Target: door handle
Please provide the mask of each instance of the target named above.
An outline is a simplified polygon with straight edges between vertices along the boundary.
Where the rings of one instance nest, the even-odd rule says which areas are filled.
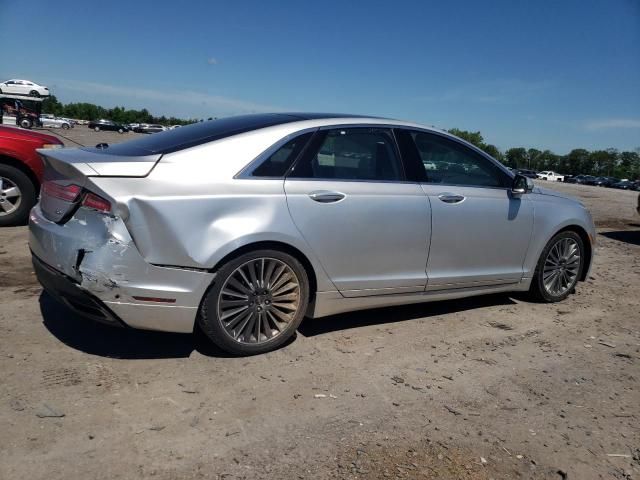
[[[309,193],[309,197],[313,200],[320,203],[334,203],[343,199],[347,196],[343,193],[332,191],[316,191]]]
[[[451,193],[445,192],[447,193],[442,193],[438,195],[438,198],[443,202],[453,204],[462,202],[465,198],[464,196],[457,194]]]

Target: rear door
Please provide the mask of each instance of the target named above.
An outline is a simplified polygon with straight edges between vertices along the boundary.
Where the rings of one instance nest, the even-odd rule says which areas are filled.
[[[392,131],[384,128],[354,127],[324,129],[316,133],[302,157],[285,180],[285,189],[289,208],[293,221],[316,255],[336,287],[344,296],[359,296],[423,291],[426,283],[425,265],[427,260],[431,225],[429,202],[418,183],[407,181],[396,147]]]
[[[523,265],[533,227],[533,206],[527,195],[515,196],[511,193],[511,177],[493,162],[460,142],[435,133],[420,131],[397,132],[405,157],[417,158],[424,167],[422,188],[429,197],[432,211],[432,231],[430,253],[427,265],[428,284],[426,290],[437,290],[518,283],[523,275]]]

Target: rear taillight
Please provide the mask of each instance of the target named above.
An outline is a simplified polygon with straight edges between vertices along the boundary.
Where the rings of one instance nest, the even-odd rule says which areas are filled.
[[[88,193],[84,198],[80,206],[93,209],[103,212],[111,212],[111,203],[107,200],[97,195],[92,193]]]
[[[78,197],[81,191],[81,187],[77,185],[73,184],[67,185],[62,185],[52,181],[45,181],[42,187],[43,193],[48,196],[64,200],[70,202],[74,202]]]

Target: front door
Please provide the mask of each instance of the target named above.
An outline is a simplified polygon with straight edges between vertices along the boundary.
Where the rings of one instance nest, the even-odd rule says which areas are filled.
[[[285,181],[285,188],[289,209],[294,222],[314,252],[337,289],[345,296],[360,296],[424,291],[426,281],[425,265],[428,255],[431,221],[429,201],[418,183],[405,181],[405,174],[390,130],[381,128],[351,127],[322,130],[316,134],[304,154]]]
[[[428,283],[427,290],[436,290],[516,283],[523,277],[523,265],[533,228],[533,206],[526,195],[514,196],[511,191],[512,178],[492,161],[462,143],[434,133],[416,131],[410,133],[425,170],[426,175],[421,185],[430,200],[432,212],[432,231],[430,253],[427,266]]]

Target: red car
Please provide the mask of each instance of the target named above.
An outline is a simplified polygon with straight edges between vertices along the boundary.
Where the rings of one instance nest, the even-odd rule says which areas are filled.
[[[36,150],[40,148],[63,148],[63,143],[54,136],[7,126],[0,126],[0,227],[26,223],[30,210],[36,203],[43,172],[43,163]]]

